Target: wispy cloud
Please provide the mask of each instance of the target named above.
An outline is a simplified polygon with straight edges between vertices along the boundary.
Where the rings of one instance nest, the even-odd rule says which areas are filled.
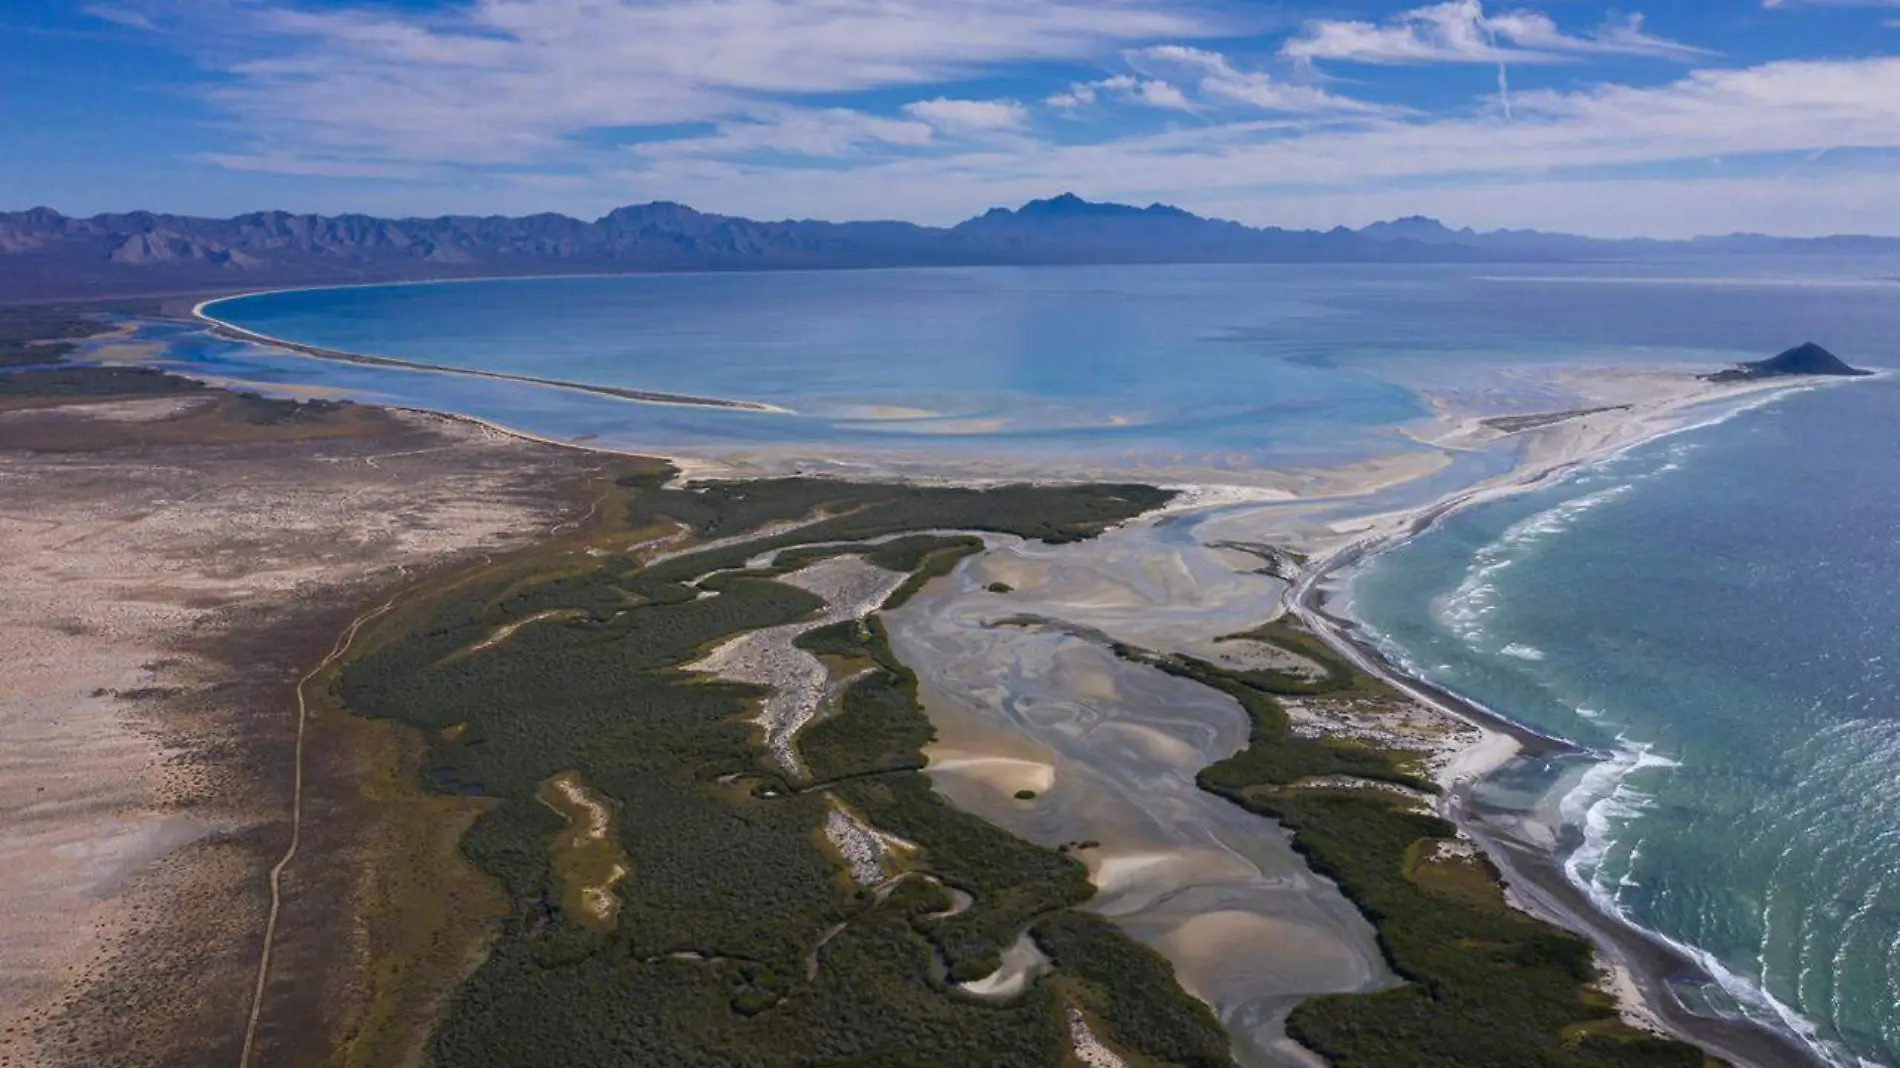
[[[1000,130],[1020,128],[1030,119],[1028,109],[1019,102],[1010,100],[971,100],[937,97],[904,105],[903,112],[934,127],[955,130]]]
[[[1449,203],[1448,189],[1633,187],[1720,157],[1745,175],[1752,160],[1854,148],[1900,149],[1900,58],[1741,63],[1653,34],[1638,15],[1595,23],[1462,0],[1415,8],[1387,21],[1317,20],[1283,36],[1243,38],[1205,8],[1158,0],[478,0],[428,13],[388,6],[269,6],[277,0],[113,0],[176,5],[138,9],[176,41],[199,41],[213,77],[199,90],[229,118],[230,144],[200,158],[230,170],[363,179],[365,191],[413,182],[420,211],[457,198],[581,211],[651,197],[762,215],[899,216],[947,221],[992,205],[1068,189],[1097,197],[1180,202],[1259,222],[1297,215],[1297,204],[1395,203],[1423,190]],[[1454,73],[1378,69],[1444,63],[1499,65],[1497,96],[1406,95],[1421,82]],[[1704,66],[1662,84],[1589,83],[1594,60],[1646,56]],[[1504,77],[1507,63],[1548,64],[1536,84]],[[1348,62],[1368,65],[1349,83],[1322,74]]]
[[[274,8],[224,0],[191,6],[208,41],[204,59],[229,77],[207,94],[255,138],[254,153],[499,165],[536,161],[566,154],[575,138],[602,130],[700,122],[744,123],[758,114],[822,94],[941,84],[1018,63],[1091,57],[1126,42],[1212,33],[1213,22],[1191,9],[1154,0],[560,0],[487,0],[427,16],[380,7]]]
[[[129,8],[106,4],[93,4],[82,8],[83,13],[104,21],[140,30],[155,31],[159,28],[150,16],[140,11]]]
[[[869,152],[931,145],[935,135],[933,126],[925,121],[885,118],[843,108],[809,109],[781,107],[761,110],[752,116],[719,122],[711,133],[643,143],[631,147],[636,155],[653,158],[704,157],[737,157],[763,154],[825,158],[844,158]]]
[[[1140,78],[1124,73],[1097,80],[1073,83],[1068,88],[1051,95],[1046,101],[1050,106],[1063,110],[1073,110],[1108,100],[1173,110],[1192,111],[1193,105],[1179,87],[1169,82],[1154,78]]]
[[[864,211],[950,220],[994,204],[1071,188],[1088,195],[1136,200],[1165,199],[1261,223],[1285,218],[1307,199],[1334,204],[1360,199],[1395,206],[1420,189],[1481,189],[1501,186],[1605,190],[1589,206],[1607,219],[1638,208],[1616,203],[1612,190],[1669,184],[1652,174],[1637,182],[1628,172],[1728,160],[1730,171],[1744,160],[1835,148],[1900,147],[1900,58],[1850,61],[1790,61],[1737,70],[1702,71],[1653,87],[1604,86],[1572,92],[1532,91],[1518,94],[1516,122],[1497,115],[1377,116],[1341,125],[1279,120],[1247,120],[1201,124],[1093,143],[1025,146],[882,162],[849,172],[791,176],[728,162],[704,163],[689,171],[661,168],[640,175],[642,182],[665,189],[694,190],[727,210],[824,213],[826,204],[846,203]],[[1811,192],[1791,191],[1782,196],[1824,199],[1830,186],[1817,175]]]
[[[1453,0],[1413,9],[1381,23],[1352,20],[1316,20],[1306,23],[1301,33],[1285,42],[1280,52],[1284,57],[1302,62],[1337,61],[1380,64],[1469,63],[1557,63],[1589,55],[1623,55],[1685,60],[1708,56],[1708,51],[1646,33],[1641,14],[1610,22],[1591,34],[1565,34],[1548,15],[1524,9],[1488,15],[1480,0]]]
[[[1128,60],[1139,69],[1165,71],[1184,84],[1192,84],[1200,97],[1208,101],[1280,112],[1305,113],[1332,111],[1370,113],[1389,109],[1341,96],[1314,86],[1277,81],[1265,72],[1238,70],[1224,54],[1185,45],[1169,44],[1129,51]]]

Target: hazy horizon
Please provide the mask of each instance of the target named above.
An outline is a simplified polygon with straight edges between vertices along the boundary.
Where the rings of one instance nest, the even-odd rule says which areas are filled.
[[[230,209],[211,214],[173,210],[148,204],[83,212],[69,211],[53,203],[35,203],[16,207],[0,206],[0,215],[46,209],[73,220],[145,212],[152,214],[223,220],[258,214],[279,213],[336,217],[357,215],[398,220],[425,220],[447,217],[485,217],[526,218],[542,215],[559,215],[590,224],[599,223],[615,211],[671,203],[705,214],[742,218],[760,222],[881,223],[907,223],[929,228],[948,228],[996,209],[1016,211],[1030,204],[1074,195],[1092,204],[1112,204],[1140,208],[1155,206],[1178,208],[1210,220],[1239,222],[1258,229],[1325,231],[1341,227],[1357,231],[1376,224],[1422,219],[1455,231],[1470,230],[1479,234],[1516,230],[1536,230],[1553,235],[1575,236],[1603,240],[1681,241],[1728,236],[1758,236],[1794,239],[1840,237],[1900,238],[1900,225],[1889,231],[1841,231],[1806,234],[1757,230],[1737,230],[1669,236],[1650,234],[1614,234],[1535,227],[1478,226],[1421,212],[1409,212],[1369,219],[1362,223],[1304,226],[1270,221],[1254,222],[1198,211],[1188,205],[1162,202],[1133,203],[1090,197],[1067,189],[1017,203],[992,205],[963,217],[942,221],[883,216],[823,216],[719,211],[690,201],[663,199],[624,202],[593,212],[569,212],[550,208],[515,212],[451,212],[385,213],[348,209],[329,211],[304,210],[278,205]]]

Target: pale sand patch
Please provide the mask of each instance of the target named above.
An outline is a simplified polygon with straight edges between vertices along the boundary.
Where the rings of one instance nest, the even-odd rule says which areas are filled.
[[[664,485],[669,489],[680,489],[699,481],[712,481],[743,477],[745,473],[740,471],[730,462],[705,457],[683,456],[673,456],[666,458],[676,471],[675,476]]]
[[[69,421],[73,419],[120,423],[136,423],[153,422],[185,414],[209,406],[217,399],[211,394],[185,395],[87,402],[0,412],[0,421],[28,425]]]
[[[731,638],[683,669],[770,688],[754,720],[764,729],[766,746],[779,764],[792,774],[804,774],[804,764],[796,749],[796,736],[819,712],[829,688],[830,670],[816,656],[794,644],[797,638],[810,631],[847,620],[862,619],[889,598],[907,576],[871,564],[857,553],[826,558],[776,580],[816,595],[826,601],[826,609],[815,619],[747,632]]]
[[[585,614],[579,609],[551,609],[499,627],[485,639],[469,647],[465,652],[472,653],[484,651],[501,645],[523,628],[536,623],[559,619],[577,618]]]
[[[1188,886],[1225,883],[1240,884],[1258,880],[1261,872],[1236,853],[1194,848],[1120,849],[1111,845],[1082,851],[1078,853],[1102,899],[1116,899],[1115,913],[1150,904],[1154,898]]]
[[[1096,1036],[1081,1011],[1071,1006],[1067,1012],[1072,1050],[1077,1060],[1086,1068],[1129,1068],[1127,1061],[1111,1050]]]
[[[606,840],[611,831],[611,811],[608,803],[583,784],[576,772],[567,772],[556,777],[548,783],[562,804],[553,806],[565,817],[577,812],[585,818],[572,824],[570,845],[575,846]]]
[[[1349,989],[1364,968],[1362,962],[1330,933],[1295,922],[1239,910],[1222,910],[1193,915],[1161,938],[1158,947],[1174,964],[1183,987],[1195,996],[1213,1003],[1206,992],[1230,985],[1219,977],[1234,971],[1254,969],[1277,970],[1297,968],[1309,975],[1341,977],[1341,987]]]
[[[1025,931],[1002,953],[1000,967],[988,976],[966,983],[956,985],[956,990],[985,1000],[998,1001],[1010,1000],[1020,995],[1034,979],[1048,973],[1052,963]]]
[[[621,904],[613,889],[631,873],[612,837],[612,808],[607,799],[585,784],[577,773],[567,771],[545,782],[541,800],[569,823],[570,829],[555,842],[556,857],[566,863],[557,865],[557,872],[572,885],[568,886],[581,912],[599,926],[611,925]]]
[[[891,875],[892,864],[901,857],[919,852],[919,847],[914,843],[873,826],[834,797],[829,797],[830,806],[823,833],[843,857],[854,881],[862,886],[875,886]]]
[[[988,553],[978,559],[973,566],[979,583],[986,586],[998,582],[1008,585],[1015,591],[1035,591],[1047,574],[1047,566],[1039,561],[1012,554]]]
[[[1616,999],[1621,1020],[1628,1026],[1670,1038],[1670,1033],[1648,1003],[1629,968],[1620,961],[1609,958],[1599,952],[1597,962],[1599,970],[1598,988]]]
[[[1025,790],[1040,794],[1049,791],[1054,785],[1056,776],[1053,764],[1008,757],[966,753],[956,750],[933,747],[928,754],[929,770],[933,773],[948,774],[984,784],[1000,792],[1012,794]]]
[[[1009,428],[1012,421],[1002,418],[965,418],[933,420],[925,424],[900,425],[888,428],[894,430],[900,429],[925,436],[948,435],[975,435],[995,433]]]
[[[863,405],[847,408],[841,418],[868,421],[900,421],[941,418],[943,413],[925,409],[892,405]]]
[[[1478,740],[1458,750],[1442,763],[1434,766],[1434,778],[1440,786],[1448,790],[1458,784],[1475,780],[1502,766],[1518,754],[1523,748],[1516,738],[1499,731],[1480,727]]]
[[[1177,768],[1192,768],[1203,761],[1201,751],[1178,736],[1152,726],[1132,721],[1123,720],[1102,723],[1093,729],[1104,738],[1118,738],[1148,761]]]
[[[1045,793],[1055,785],[1054,753],[1021,733],[995,728],[974,716],[934,717],[935,738],[925,746],[926,772],[934,778],[943,775],[962,781],[974,782],[1006,795],[1025,789]],[[920,679],[920,697],[927,708],[947,701],[927,679]]]

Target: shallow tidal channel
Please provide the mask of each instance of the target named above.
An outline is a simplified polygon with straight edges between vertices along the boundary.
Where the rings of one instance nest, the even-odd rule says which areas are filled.
[[[1117,657],[1105,642],[1110,638],[1152,649],[1204,653],[1213,638],[1251,628],[1271,614],[1281,591],[1278,581],[1252,572],[1259,560],[1198,543],[1186,524],[1165,517],[1137,522],[1091,541],[1057,546],[992,536],[990,548],[886,618],[894,652],[919,675],[921,700],[939,735],[928,751],[935,787],[958,805],[1039,845],[1074,848],[1100,890],[1090,906],[1169,958],[1185,988],[1214,1007],[1234,1038],[1237,1059],[1249,1068],[1312,1065],[1313,1059],[1284,1036],[1286,1013],[1313,995],[1377,989],[1395,982],[1378,951],[1372,927],[1332,884],[1312,873],[1279,827],[1196,787],[1196,773],[1245,745],[1250,728],[1240,707],[1224,694]]]

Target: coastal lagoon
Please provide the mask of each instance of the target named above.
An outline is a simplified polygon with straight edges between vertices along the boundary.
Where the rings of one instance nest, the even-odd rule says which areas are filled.
[[[1891,336],[1894,298],[1877,265],[1800,260],[1710,265],[1537,268],[1536,277],[1505,277],[1495,268],[1274,265],[956,269],[538,279],[300,290],[215,302],[206,313],[246,330],[309,345],[433,365],[775,405],[795,415],[642,404],[504,382],[311,361],[218,342],[184,341],[186,362],[236,379],[333,388],[364,399],[472,414],[545,435],[668,453],[740,455],[761,463],[834,462],[844,470],[1012,467],[1024,472],[1174,471],[1233,481],[1267,470],[1332,464],[1409,449],[1393,429],[1429,419],[1435,403],[1537,412],[1564,402],[1540,370],[1628,364],[1709,366],[1766,355],[1807,338],[1849,355],[1869,353]]]
[[[1529,439],[1466,441],[1450,431],[1479,417],[1641,401],[1647,378],[1606,399],[1586,386],[1616,367],[1687,376],[1814,339],[1856,365],[1889,365],[1900,316],[1894,265],[1812,260],[1535,268],[1246,266],[927,270],[526,280],[296,291],[213,303],[206,314],[262,336],[422,364],[773,405],[785,413],[640,403],[543,386],[312,359],[175,327],[151,328],[167,365],[240,383],[460,413],[557,440],[728,461],[742,469],[997,476],[1130,474],[1176,484],[1255,486],[1254,498],[1136,525],[1094,546],[1054,549],[1037,583],[1011,576],[1039,616],[1165,647],[1204,642],[1273,613],[1280,588],[1210,542],[1337,524],[1418,508],[1524,463]],[[1683,992],[1711,1012],[1744,1013],[1807,1036],[1839,1063],[1900,1064],[1899,710],[1892,672],[1900,443],[1891,422],[1900,387],[1885,379],[1736,400],[1676,419],[1692,427],[1583,469],[1552,486],[1469,509],[1358,569],[1345,602],[1399,663],[1516,720],[1590,748],[1593,760],[1517,761],[1481,790],[1494,803],[1547,812],[1568,828],[1570,872],[1602,905],[1699,953],[1727,989]],[[972,785],[957,800],[1032,838],[1081,835],[1090,799],[1144,787],[1167,804],[1121,849],[1150,854],[1244,833],[1194,809],[1192,766],[1238,744],[1232,713],[1217,707],[1151,724],[1121,705],[1161,694],[1123,667],[1116,678],[1062,631],[989,628],[988,573],[968,569],[898,622],[899,645],[944,700],[994,701],[1020,733],[1010,758],[1070,770],[1043,807],[1010,819],[1007,791],[989,801]],[[1334,972],[1202,970],[1201,988],[1265,1064],[1282,1064],[1275,1023],[1289,993],[1376,986],[1385,980],[1359,928],[1323,895],[1276,907],[1270,898],[1304,886],[1285,868],[1285,846],[1267,829],[1234,869],[1189,871],[1170,888],[1329,936],[1341,962]],[[1078,741],[1120,721],[1177,736],[1178,761]],[[1108,895],[1133,932],[1166,949],[1188,917]]]

